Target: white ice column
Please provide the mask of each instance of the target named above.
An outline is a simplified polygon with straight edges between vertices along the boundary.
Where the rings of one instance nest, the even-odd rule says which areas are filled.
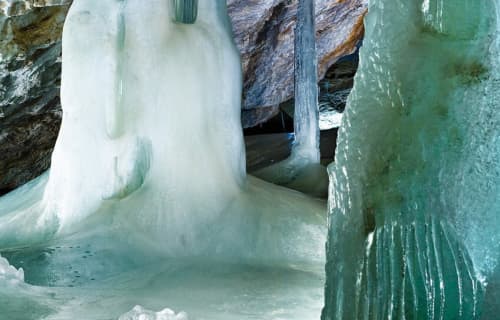
[[[315,37],[315,5],[314,0],[300,0],[298,5],[297,18],[297,24],[295,34],[295,112],[294,119],[295,135],[294,154],[306,159],[312,163],[319,163],[320,158],[319,147],[319,122],[318,99],[317,76],[317,63]]]

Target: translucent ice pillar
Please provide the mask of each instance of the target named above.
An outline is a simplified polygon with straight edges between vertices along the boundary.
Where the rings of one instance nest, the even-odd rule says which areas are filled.
[[[326,197],[328,185],[328,179],[325,167],[320,164],[318,91],[317,82],[317,65],[315,29],[315,2],[311,0],[300,0],[298,4],[297,17],[297,24],[295,32],[295,107],[294,120],[295,138],[290,158],[253,173],[262,179],[316,196]]]
[[[366,37],[361,53],[361,66],[355,80],[355,88],[348,101],[347,114],[341,127],[336,162],[330,166],[330,207],[326,295],[323,319],[496,319],[500,311],[499,295],[500,285],[500,64],[499,0],[371,0],[366,23]]]
[[[319,147],[319,122],[317,74],[317,65],[315,27],[315,0],[301,0],[298,2],[297,23],[295,34],[295,112],[294,117],[295,139],[293,148],[293,152],[313,163],[319,163],[320,158]]]

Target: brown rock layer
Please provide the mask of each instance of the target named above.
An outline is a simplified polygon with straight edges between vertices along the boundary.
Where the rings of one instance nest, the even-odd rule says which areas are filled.
[[[16,187],[43,173],[50,165],[50,158],[57,136],[61,120],[61,110],[59,95],[61,64],[59,58],[61,54],[60,37],[68,5],[46,6],[49,1],[12,1],[7,7],[5,1],[0,1],[0,194]]]
[[[293,81],[295,17],[297,2],[286,0],[228,0],[228,6],[233,23],[236,42],[241,52],[244,72],[243,123],[246,127],[255,125],[267,120],[277,112],[279,104],[292,98],[294,91]],[[323,78],[327,70],[341,57],[353,53],[364,32],[363,19],[367,9],[365,0],[317,0],[316,9],[318,65],[319,79]],[[266,115],[262,113],[262,106],[270,110]]]

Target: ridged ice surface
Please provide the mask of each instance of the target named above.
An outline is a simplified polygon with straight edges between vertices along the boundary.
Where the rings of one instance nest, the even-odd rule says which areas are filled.
[[[238,52],[233,42],[225,1],[198,0],[198,19],[192,24],[175,23],[170,0],[124,0],[118,1],[74,0],[64,27],[61,100],[64,114],[50,172],[0,199],[0,254],[9,261],[0,260],[0,318],[21,319],[119,319],[183,319],[183,314],[173,314],[165,308],[187,312],[191,319],[294,319],[319,318],[322,301],[324,250],[326,235],[325,203],[246,175],[240,112],[242,75]],[[24,281],[3,287],[3,272],[9,277],[21,274],[24,269]]]
[[[500,171],[500,1],[452,0],[372,0],[366,20],[366,37],[361,53],[361,65],[341,128],[336,163],[330,166],[331,178],[326,297],[323,319],[497,319],[500,312]]]

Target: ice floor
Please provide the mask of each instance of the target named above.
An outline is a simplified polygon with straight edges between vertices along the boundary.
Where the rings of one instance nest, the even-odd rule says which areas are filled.
[[[89,265],[98,267],[110,263],[105,254],[83,244],[72,248],[67,246],[32,249],[22,249],[3,253],[13,261],[15,265],[23,266],[27,282],[45,287],[34,287],[22,284],[22,289],[16,289],[17,295],[4,295],[0,300],[0,311],[8,319],[117,319],[136,305],[140,305],[148,309],[158,311],[168,307],[176,312],[183,311],[189,315],[189,319],[211,319],[215,320],[238,319],[319,319],[323,301],[324,268],[320,265],[315,267],[293,266],[281,267],[244,265],[227,263],[211,263],[206,261],[170,260],[152,260],[143,266],[134,268],[119,275],[92,275]],[[67,254],[80,256],[71,263],[63,266],[51,268],[52,256],[62,257]]]

